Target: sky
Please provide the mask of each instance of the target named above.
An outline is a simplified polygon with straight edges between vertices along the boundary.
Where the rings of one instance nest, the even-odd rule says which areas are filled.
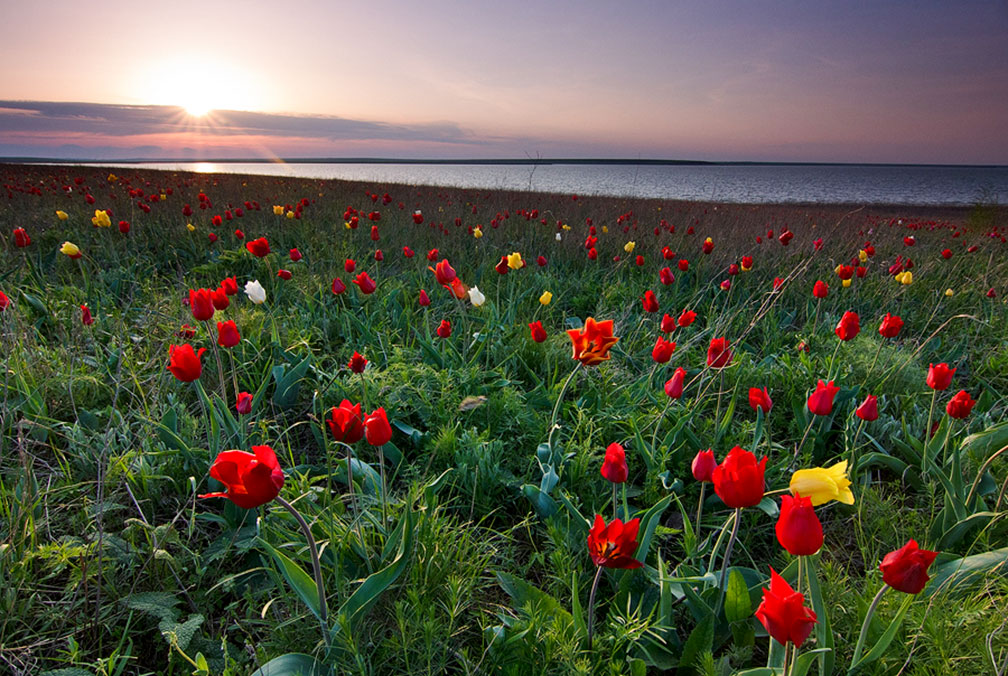
[[[1,0],[4,18],[0,39],[0,157],[197,159],[323,157],[439,158],[624,158],[765,161],[1008,164],[1008,0],[989,2],[859,2],[493,1],[411,0],[242,2],[231,0],[161,3],[61,0],[33,3]]]

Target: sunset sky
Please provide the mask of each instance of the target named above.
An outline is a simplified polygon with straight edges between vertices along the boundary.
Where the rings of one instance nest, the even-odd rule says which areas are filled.
[[[0,45],[0,156],[92,158],[363,157],[448,158],[603,157],[713,160],[1008,164],[1008,2],[599,2],[470,2],[373,0],[368,2],[98,2],[54,0],[38,3],[4,3]]]

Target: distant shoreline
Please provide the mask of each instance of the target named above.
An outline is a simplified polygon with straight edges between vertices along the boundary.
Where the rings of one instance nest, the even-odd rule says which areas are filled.
[[[526,166],[559,165],[638,166],[735,166],[884,167],[921,167],[983,169],[1008,169],[1008,164],[867,163],[845,162],[755,161],[715,161],[684,159],[598,158],[513,158],[479,159],[475,158],[449,159],[427,158],[423,159],[359,157],[335,158],[321,158],[299,157],[268,159],[259,158],[141,159],[134,158],[92,159],[77,159],[34,157],[0,157],[0,164],[47,164],[100,166],[122,164],[156,164],[177,163],[182,164],[203,163],[226,164],[399,164],[422,165],[503,165]]]

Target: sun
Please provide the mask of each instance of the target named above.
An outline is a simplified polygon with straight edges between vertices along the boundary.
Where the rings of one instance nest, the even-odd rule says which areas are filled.
[[[184,103],[182,106],[188,116],[198,118],[203,117],[209,113],[211,109],[210,105],[200,102],[196,102]]]
[[[181,108],[188,118],[204,118],[213,110],[253,110],[259,107],[260,102],[255,100],[253,93],[260,90],[247,71],[207,54],[191,54],[183,57],[173,56],[151,63],[144,72],[142,83],[135,91],[148,104],[175,106]]]

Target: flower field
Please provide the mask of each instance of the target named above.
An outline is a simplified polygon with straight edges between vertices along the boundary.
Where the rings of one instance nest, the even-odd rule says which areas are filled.
[[[1008,244],[1004,209],[708,204],[653,200],[86,167],[1,165],[0,334],[4,367],[0,452],[0,674],[646,674],[1008,674]]]

